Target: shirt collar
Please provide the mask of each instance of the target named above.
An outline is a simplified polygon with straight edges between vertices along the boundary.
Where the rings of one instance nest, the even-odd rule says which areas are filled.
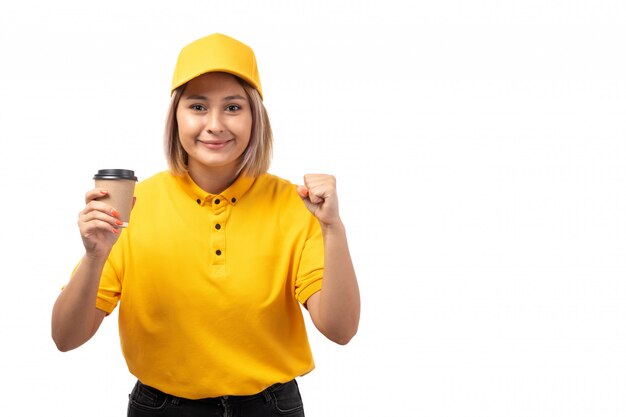
[[[180,177],[176,177],[177,181],[186,193],[200,205],[211,204],[216,197],[222,199],[232,205],[236,205],[247,191],[250,189],[256,178],[248,176],[241,175],[225,190],[218,194],[214,194],[206,192],[195,183],[188,173],[187,173]]]

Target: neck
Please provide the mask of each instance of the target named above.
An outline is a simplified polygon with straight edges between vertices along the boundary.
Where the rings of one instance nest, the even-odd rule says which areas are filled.
[[[237,176],[236,168],[228,168],[224,167],[214,168],[202,166],[198,166],[191,161],[190,160],[189,169],[189,175],[196,184],[205,191],[212,194],[218,194],[226,189],[236,180]]]

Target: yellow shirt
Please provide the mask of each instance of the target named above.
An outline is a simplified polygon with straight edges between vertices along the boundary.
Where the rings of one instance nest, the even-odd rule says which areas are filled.
[[[119,329],[123,353],[131,373],[144,383],[167,393],[191,399],[229,395],[247,395],[256,393],[277,382],[286,382],[313,369],[314,365],[300,305],[321,288],[323,271],[323,241],[319,224],[301,201],[293,184],[267,173],[257,178],[241,177],[220,195],[212,195],[202,190],[187,176],[181,178],[162,172],[138,184],[135,193],[137,200],[128,225],[113,248],[103,272],[96,307],[110,314],[119,302]]]

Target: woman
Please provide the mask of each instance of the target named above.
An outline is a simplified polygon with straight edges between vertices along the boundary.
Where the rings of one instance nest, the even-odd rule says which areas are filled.
[[[97,199],[108,192],[97,188],[86,193],[86,207],[80,212],[78,224],[85,249],[84,256],[54,306],[52,316],[52,336],[60,351],[72,350],[93,337],[103,320],[120,303],[119,326],[122,349],[130,371],[138,379],[129,401],[128,416],[227,415],[264,416],[305,414],[295,378],[311,371],[314,367],[300,306],[304,304],[318,330],[335,343],[345,344],[356,334],[360,312],[359,290],[338,208],[335,178],[321,174],[304,175],[304,185],[298,187],[268,173],[272,145],[272,136],[253,50],[237,40],[215,33],[191,43],[182,49],[175,69],[165,142],[169,170],[142,181],[135,189],[136,201],[128,227],[123,231],[116,209]]]

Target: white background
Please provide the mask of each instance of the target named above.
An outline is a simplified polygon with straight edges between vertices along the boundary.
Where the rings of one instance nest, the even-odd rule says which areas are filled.
[[[107,167],[133,168],[141,179],[165,169],[161,142],[171,74],[180,48],[192,40],[218,31],[252,45],[258,58],[267,106],[277,139],[272,172],[296,183],[307,172],[327,172],[337,175],[341,206],[361,287],[363,307],[360,332],[347,347],[336,346],[310,329],[318,369],[299,380],[308,416],[565,416],[626,416],[626,195],[626,59],[626,4],[619,0],[335,1],[111,1],[41,1],[3,2],[0,8],[0,159],[2,288],[0,372],[3,383],[1,415],[123,416],[133,380],[120,353],[115,314],[106,320],[97,336],[78,350],[58,353],[49,335],[51,305],[83,251],[75,221],[96,169]]]

